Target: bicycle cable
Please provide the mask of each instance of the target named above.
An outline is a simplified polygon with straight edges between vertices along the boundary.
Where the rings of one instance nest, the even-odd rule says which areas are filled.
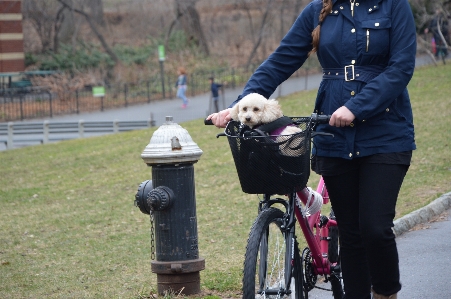
[[[305,204],[305,206],[302,210],[303,215],[308,216],[312,215],[318,212],[321,208],[323,204],[323,196],[309,187],[307,187],[308,194],[308,198]],[[298,200],[300,200],[298,196],[296,195]]]

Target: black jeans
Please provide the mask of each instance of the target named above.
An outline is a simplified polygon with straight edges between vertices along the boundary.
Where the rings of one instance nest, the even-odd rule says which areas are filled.
[[[340,251],[343,277],[346,299],[369,299],[371,287],[379,294],[388,296],[398,292],[401,288],[399,270],[399,264],[397,248],[394,234],[392,230],[397,198],[403,180],[408,169],[409,165],[370,163],[365,159],[357,159],[346,162],[348,166],[344,172],[338,175],[323,175],[330,197],[331,203],[337,219],[340,237]]]

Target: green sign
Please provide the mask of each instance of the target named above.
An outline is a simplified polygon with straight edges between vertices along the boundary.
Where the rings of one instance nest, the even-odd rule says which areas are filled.
[[[160,61],[164,61],[165,59],[165,52],[164,45],[159,45],[158,48],[159,59]]]
[[[92,87],[92,93],[94,97],[104,97],[105,95],[105,87],[103,86],[96,86]]]

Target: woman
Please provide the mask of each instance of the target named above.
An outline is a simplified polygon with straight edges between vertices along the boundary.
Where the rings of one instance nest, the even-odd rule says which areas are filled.
[[[407,0],[323,0],[313,0],[301,13],[279,46],[255,72],[248,81],[243,92],[233,104],[249,93],[255,92],[269,98],[276,88],[301,66],[310,54],[316,52],[323,69],[323,79],[319,88],[315,105],[315,113],[332,115],[329,124],[319,125],[317,131],[332,133],[334,137],[316,136],[314,141],[312,169],[324,177],[338,223],[341,243],[340,248],[345,295],[345,299],[370,299],[372,291],[374,297],[395,299],[401,288],[396,241],[392,230],[397,198],[402,182],[410,164],[412,152],[415,148],[413,119],[409,96],[406,87],[413,75],[416,50],[416,31],[412,13]],[[217,127],[224,127],[230,119],[229,109],[208,116]]]
[[[185,94],[186,93],[187,85],[187,80],[186,71],[184,67],[179,67],[178,72],[178,76],[175,87],[177,88],[177,97],[182,99],[182,108],[186,108],[188,104],[188,100]]]

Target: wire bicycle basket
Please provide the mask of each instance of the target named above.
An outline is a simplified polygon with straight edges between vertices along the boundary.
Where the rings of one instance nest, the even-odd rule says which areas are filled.
[[[302,132],[290,135],[286,135],[272,136],[274,135],[263,136],[259,133],[235,121],[230,121],[225,130],[236,168],[241,186],[243,192],[251,194],[286,194],[303,189],[306,185],[310,174],[310,167],[311,135],[310,128],[308,128],[309,118],[292,118],[296,126],[300,128]]]

